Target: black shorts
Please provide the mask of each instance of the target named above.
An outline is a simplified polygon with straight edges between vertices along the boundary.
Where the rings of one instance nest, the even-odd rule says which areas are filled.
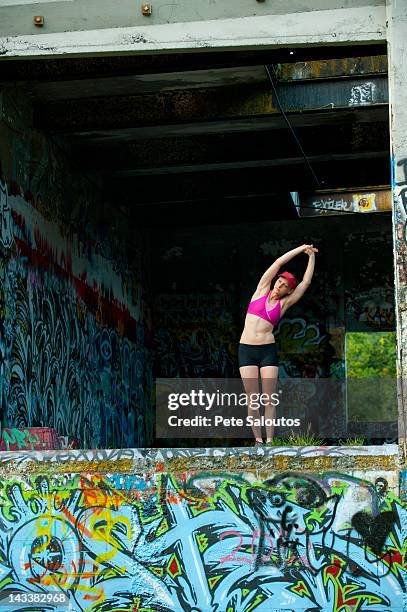
[[[258,367],[271,366],[278,366],[279,364],[276,342],[258,345],[239,343],[238,354],[238,361],[239,367],[250,365],[257,365]]]

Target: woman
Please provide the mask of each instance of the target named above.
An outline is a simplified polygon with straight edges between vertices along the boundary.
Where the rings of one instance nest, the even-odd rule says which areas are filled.
[[[259,368],[262,381],[262,392],[267,393],[269,398],[275,391],[278,374],[278,358],[273,331],[278,322],[288,309],[300,299],[310,285],[313,275],[315,263],[315,254],[319,250],[312,245],[303,245],[286,253],[277,259],[265,272],[260,280],[249,304],[245,321],[244,329],[240,339],[238,354],[239,369],[246,392],[249,398],[249,415],[258,416],[257,400],[251,407],[250,399],[252,394],[259,395]],[[295,276],[286,271],[279,274],[279,269],[293,258],[303,252],[309,256],[307,267],[302,280],[298,285]],[[265,417],[271,423],[275,416],[275,406],[270,402],[265,405]],[[252,425],[256,446],[263,444],[261,427]],[[266,425],[266,440],[268,444],[272,441],[274,425]],[[278,276],[271,291],[271,283],[276,275]]]

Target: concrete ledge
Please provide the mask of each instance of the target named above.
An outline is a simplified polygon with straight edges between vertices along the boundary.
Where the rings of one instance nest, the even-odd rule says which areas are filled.
[[[27,585],[26,591],[49,593],[56,584],[69,600],[70,610],[89,610],[89,598],[97,610],[123,609],[208,612],[250,609],[257,612],[356,609],[386,612],[406,609],[405,553],[407,506],[398,499],[399,451],[396,445],[356,447],[298,447],[163,449],[135,449],[4,452],[0,454],[2,505],[0,540],[4,580],[1,595],[7,598],[7,590]]]
[[[0,457],[0,476],[9,478],[13,475],[30,475],[47,472],[58,473],[71,473],[96,472],[100,474],[118,473],[131,474],[150,472],[175,472],[212,470],[237,473],[243,471],[255,474],[262,472],[295,470],[313,472],[332,470],[362,474],[373,471],[377,477],[379,471],[397,471],[399,467],[399,450],[397,445],[383,445],[385,446],[335,447],[259,447],[160,449],[111,449],[1,452]]]

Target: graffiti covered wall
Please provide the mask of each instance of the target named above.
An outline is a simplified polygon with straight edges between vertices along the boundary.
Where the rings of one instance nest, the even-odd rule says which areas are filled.
[[[373,331],[394,329],[394,304],[391,219],[388,213],[372,215],[347,216],[255,224],[205,227],[199,233],[195,228],[179,229],[171,233],[155,231],[154,276],[159,281],[154,288],[157,298],[154,304],[156,326],[154,342],[156,348],[155,363],[157,376],[238,376],[237,361],[237,347],[243,327],[245,311],[261,275],[277,257],[300,244],[313,242],[319,249],[312,285],[302,300],[291,308],[275,330],[283,376],[344,376],[344,331],[354,330]],[[285,266],[301,279],[305,270],[306,257],[297,257]],[[364,253],[360,254],[361,242],[364,246]]]
[[[65,597],[72,612],[269,612],[273,610],[338,612],[361,611],[401,612],[406,604],[407,505],[398,497],[396,446],[360,448],[214,449],[140,451],[135,450],[10,453],[3,453],[0,467],[1,513],[1,571],[0,596],[21,594],[14,602],[33,602],[52,594]],[[23,608],[34,612],[40,608],[33,603]],[[45,609],[58,610],[57,602]]]
[[[391,216],[388,212],[373,214],[332,216],[299,219],[292,221],[246,224],[214,225],[203,228],[178,228],[170,233],[154,231],[155,248],[153,255],[154,299],[154,371],[157,377],[239,377],[237,351],[248,303],[262,274],[277,257],[301,244],[312,243],[319,248],[312,285],[302,299],[289,310],[274,329],[279,356],[279,377],[312,378],[345,378],[345,337],[347,332],[381,332],[395,330]],[[397,432],[392,416],[379,415],[383,423],[379,426],[367,413],[357,434],[372,440],[376,438],[394,440]],[[349,436],[356,435],[355,424],[347,417],[345,388],[341,395],[325,397],[332,421],[338,424],[336,431],[348,431]],[[324,416],[319,417],[309,410],[307,420],[316,434],[329,437]],[[306,268],[307,256],[299,256],[283,266],[301,279]],[[169,440],[168,445],[179,446],[177,440]]]
[[[27,117],[4,115],[0,124],[1,158],[0,187],[0,311],[0,392],[3,427],[54,427],[57,432],[85,448],[148,446],[152,436],[151,393],[152,386],[150,337],[151,333],[146,273],[147,246],[139,233],[133,232],[131,251],[118,214],[104,206],[100,178],[84,175],[72,165],[69,148],[63,141],[47,137],[31,128]]]

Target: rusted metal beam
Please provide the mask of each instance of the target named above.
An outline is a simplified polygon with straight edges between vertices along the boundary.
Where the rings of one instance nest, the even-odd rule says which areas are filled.
[[[103,95],[108,91],[110,96],[141,94],[183,89],[255,84],[268,82],[268,77],[264,65],[244,66],[187,70],[149,74],[118,75],[93,78],[60,80],[27,83],[24,87],[34,101],[48,101],[61,99],[95,97]],[[376,56],[325,60],[278,65],[277,74],[280,81],[285,82],[304,80],[363,77],[387,74],[387,56]]]
[[[182,174],[229,171],[256,169],[265,168],[290,167],[293,173],[297,167],[304,164],[304,158],[297,155],[286,158],[279,158],[255,160],[235,161],[231,162],[198,164],[159,167],[139,168],[130,168],[118,170],[112,175],[117,176],[131,176],[135,177],[144,176],[171,175]],[[307,156],[309,161],[314,165],[321,163],[323,164],[329,162],[333,164],[344,162],[368,160],[376,158],[385,158],[388,153],[387,151],[369,151],[364,153],[327,154]]]
[[[136,168],[140,170],[161,167],[173,167],[191,165],[256,162],[261,163],[261,160],[298,157],[298,149],[294,140],[288,130],[284,129],[237,133],[171,137],[111,144],[107,141],[102,145],[80,146],[76,149],[75,158],[83,168],[111,173]],[[359,154],[382,150],[389,151],[389,124],[386,116],[382,122],[339,124],[310,126],[297,129],[297,134],[307,155]]]
[[[172,91],[163,93],[140,96],[119,96],[112,98],[108,97],[108,92],[102,97],[77,100],[75,99],[44,104],[35,108],[35,125],[56,132],[72,132],[80,130],[90,130],[107,129],[181,122],[186,121],[202,121],[225,117],[232,118],[237,117],[266,115],[276,113],[271,94],[267,86],[257,87],[241,87]]]
[[[278,113],[270,115],[257,117],[242,117],[231,120],[225,119],[201,122],[186,122],[175,124],[165,124],[150,126],[145,126],[92,131],[83,131],[73,132],[71,137],[74,142],[97,146],[118,144],[122,145],[126,143],[149,139],[157,139],[181,137],[198,137],[204,135],[236,134],[247,132],[256,133],[259,137],[264,132],[269,132],[275,130],[287,129],[283,117]],[[308,112],[290,113],[290,123],[296,130],[309,127],[341,125],[346,126],[357,124],[376,123],[388,122],[388,104],[376,104],[359,107],[335,108],[328,107],[317,111]]]
[[[291,191],[313,191],[316,187],[304,160],[297,158],[294,162],[251,167],[244,169],[233,167],[227,169],[196,172],[166,174],[160,175],[159,180],[152,180],[151,175],[141,176],[117,176],[115,180],[107,179],[105,189],[106,199],[119,200],[125,205],[136,206],[142,203],[155,203],[163,201],[196,200],[207,198],[215,203],[224,197],[237,196],[242,194],[287,193]],[[312,160],[314,170],[325,189],[358,188],[370,185],[385,185],[390,183],[390,162],[388,153],[380,152],[369,157],[347,158],[326,158]]]
[[[116,77],[128,75],[141,75],[177,72],[182,66],[182,70],[207,70],[269,64],[308,62],[315,60],[325,60],[366,56],[382,55],[386,53],[386,44],[342,46],[297,47],[294,55],[290,55],[291,48],[279,47],[274,49],[242,50],[235,51],[227,50],[221,52],[208,50],[188,53],[147,54],[135,55],[118,55],[94,57],[55,58],[22,60],[18,61],[0,58],[0,82],[18,82],[35,81],[40,82],[108,77]]]
[[[313,61],[296,62],[279,64],[276,70],[277,76],[280,81],[293,81],[313,79],[326,79],[374,75],[383,74],[387,74],[387,55],[383,55],[354,57],[349,57],[333,59],[324,59]]]
[[[270,116],[279,114],[279,107],[267,83],[251,86],[240,86],[171,91],[154,94],[109,97],[107,90],[104,97],[73,99],[35,105],[35,126],[54,132],[71,132],[113,129],[170,124],[184,122],[198,122],[225,119],[230,120],[246,117]],[[324,108],[347,108],[387,103],[387,79],[375,76],[368,80],[359,78],[345,80],[282,84],[279,88],[279,96],[285,109],[293,112],[297,110],[308,111]]]
[[[323,108],[348,107],[358,107],[388,102],[388,88],[386,76],[369,76],[356,78],[316,80],[284,82],[278,84],[278,96],[285,111],[311,110]]]

